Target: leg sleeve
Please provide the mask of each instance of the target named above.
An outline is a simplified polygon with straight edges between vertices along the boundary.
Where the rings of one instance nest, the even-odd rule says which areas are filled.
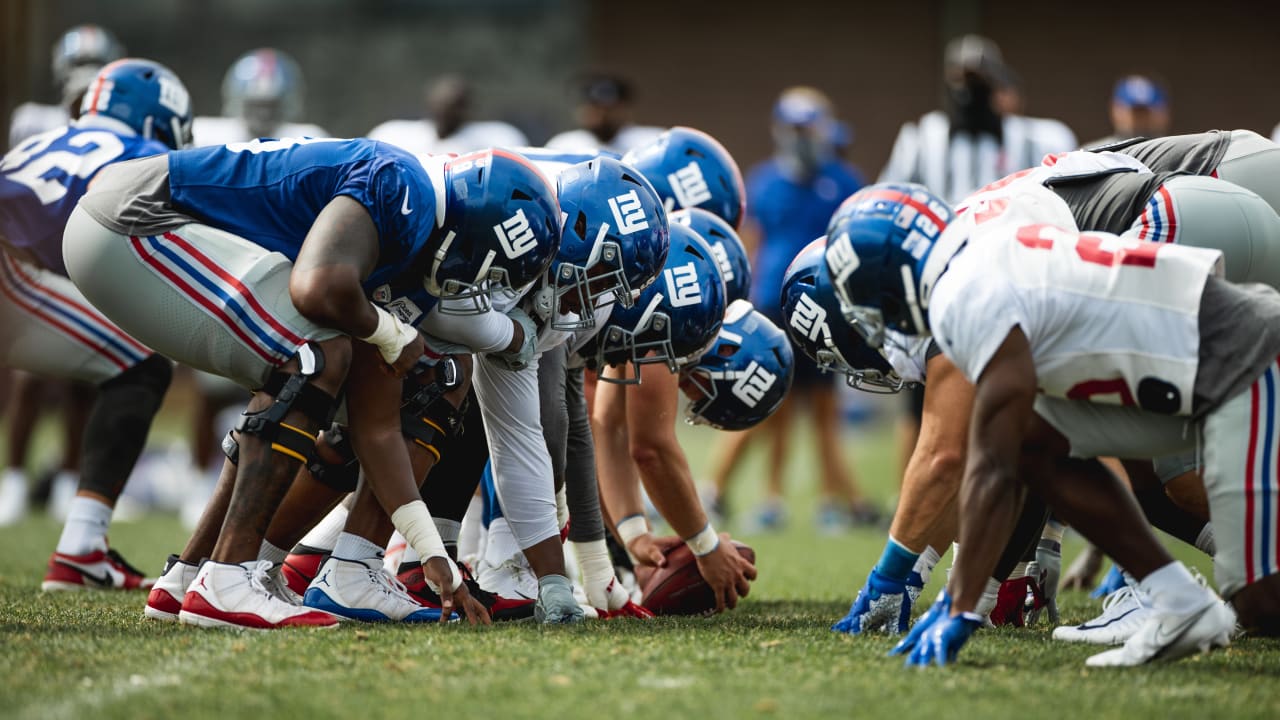
[[[565,399],[565,368],[567,349],[562,345],[546,350],[539,359],[538,378],[541,423],[557,489],[563,484],[565,476],[566,454],[566,440],[568,429],[568,420]]]
[[[604,539],[605,534],[595,467],[594,448],[584,389],[584,372],[581,367],[566,370],[565,387],[565,397],[568,414],[568,427],[566,481],[566,492],[571,520],[568,540],[576,542],[586,542]]]

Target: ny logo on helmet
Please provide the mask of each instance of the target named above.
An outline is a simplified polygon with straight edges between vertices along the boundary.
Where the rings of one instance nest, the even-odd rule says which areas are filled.
[[[177,115],[184,116],[189,112],[190,104],[189,94],[181,84],[168,77],[159,76],[159,104]]]
[[[796,330],[811,341],[816,341],[826,330],[826,322],[827,314],[826,310],[816,303],[808,293],[801,295],[798,303],[790,319],[790,326]]]
[[[685,265],[673,268],[669,268],[664,271],[664,276],[669,296],[673,307],[682,307],[701,303],[702,298],[697,276],[695,265],[691,262]]]
[[[688,165],[667,176],[679,208],[688,208],[697,206],[711,199],[712,196],[699,164],[691,161]]]
[[[755,408],[777,380],[777,375],[768,371],[753,360],[745,370],[740,372],[731,389],[732,393],[749,408]]]
[[[726,284],[734,281],[735,275],[733,267],[723,243],[717,242],[709,246],[713,254],[712,255],[720,270],[723,279]]]
[[[508,259],[515,259],[535,249],[538,241],[522,208],[517,213],[493,228],[500,245]]]
[[[826,250],[826,260],[834,283],[837,289],[842,288],[849,276],[859,267],[860,263],[858,256],[852,247],[848,234],[844,233],[837,237],[835,242],[829,244]]]
[[[609,199],[608,203],[620,233],[624,235],[628,235],[646,229],[650,226],[645,217],[644,210],[639,199],[637,191],[633,189],[629,192]]]

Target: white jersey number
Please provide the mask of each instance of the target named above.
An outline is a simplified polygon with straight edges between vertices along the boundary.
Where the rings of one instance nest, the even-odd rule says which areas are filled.
[[[83,153],[61,150],[44,152],[52,143],[65,135],[68,128],[61,128],[37,136],[21,144],[3,158],[0,169],[11,180],[30,188],[44,205],[63,199],[68,191],[66,182],[70,177],[88,178],[104,166],[121,156],[125,150],[123,142],[113,133],[102,131],[81,132],[67,142],[73,148],[85,149]],[[54,170],[62,171],[58,176],[47,177]]]

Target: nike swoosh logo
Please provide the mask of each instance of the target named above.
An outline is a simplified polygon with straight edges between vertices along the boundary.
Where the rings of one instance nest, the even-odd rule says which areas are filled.
[[[410,192],[407,187],[406,190],[401,209],[400,211],[402,215],[410,215],[413,211],[410,207],[409,202]]]
[[[81,567],[69,563],[61,562],[62,565],[75,570],[88,580],[100,586],[107,587],[112,587],[115,585],[113,575],[109,572],[105,572],[101,575],[96,575]]]
[[[1077,626],[1077,630],[1088,630],[1104,628],[1126,617],[1136,611],[1139,608],[1133,608],[1120,615],[1113,618],[1104,623],[1096,625],[1091,625],[1087,623]]]
[[[1165,627],[1163,624],[1157,627],[1154,639],[1155,644],[1161,647],[1165,647],[1173,643],[1207,612],[1212,608],[1212,604],[1200,612],[1186,618],[1169,632],[1165,632]]]

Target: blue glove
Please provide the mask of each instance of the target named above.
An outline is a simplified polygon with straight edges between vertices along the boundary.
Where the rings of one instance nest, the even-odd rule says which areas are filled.
[[[906,583],[887,577],[873,569],[845,617],[832,626],[833,631],[855,635],[876,630],[894,634],[906,632],[908,628],[913,602]]]
[[[924,635],[936,621],[947,618],[950,614],[951,606],[951,599],[944,589],[939,594],[933,606],[922,616],[918,619],[908,635],[889,652],[891,656],[904,654],[912,651],[921,640]]]
[[[940,667],[954,661],[960,649],[974,632],[983,624],[983,617],[970,611],[956,616],[951,616],[933,623],[906,661],[905,667],[926,667],[935,662]]]

